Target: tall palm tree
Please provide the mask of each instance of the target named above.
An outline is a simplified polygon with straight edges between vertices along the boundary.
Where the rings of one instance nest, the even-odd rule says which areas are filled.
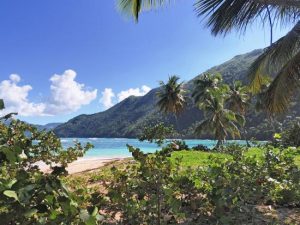
[[[186,104],[186,100],[185,95],[184,97],[185,92],[183,88],[183,82],[178,82],[180,78],[174,75],[170,77],[167,83],[162,82],[164,81],[160,81],[160,90],[157,92],[158,100],[157,104],[161,112],[166,113],[173,113],[176,115],[180,114],[184,109]]]
[[[248,93],[248,87],[244,86],[243,85],[241,81],[235,81],[229,88],[228,95],[226,100],[226,104],[227,104],[229,109],[239,114],[244,117],[245,117],[246,111],[247,106],[249,105],[249,101],[250,97]],[[250,145],[247,138],[247,132],[245,128],[244,124],[242,124],[243,134],[245,141],[246,139],[247,146],[251,146]]]
[[[271,45],[265,51],[254,63],[249,73],[251,89],[255,93],[260,92],[264,77],[273,75],[274,79],[264,95],[265,108],[270,115],[282,113],[286,110],[295,92],[299,90],[300,80],[300,0],[195,0],[195,10],[198,16],[208,17],[207,25],[210,27],[213,35],[217,35],[221,34],[225,35],[234,29],[244,32],[248,26],[258,20],[259,20],[264,28],[267,23],[270,27]],[[159,6],[170,2],[170,0],[119,0],[119,4],[122,11],[131,13],[137,21],[139,13],[143,10]],[[295,24],[295,27],[284,37],[273,43],[273,27],[278,24],[282,26],[286,25]]]
[[[222,144],[223,144],[227,137],[230,136],[233,138],[240,137],[240,133],[238,125],[244,123],[244,119],[242,115],[237,114],[230,110],[224,108],[224,98],[221,98],[219,94],[218,97],[212,96],[204,101],[203,107],[205,114],[205,119],[198,125],[196,129],[196,133],[200,134],[204,132],[208,132],[212,133],[217,141],[216,149]]]

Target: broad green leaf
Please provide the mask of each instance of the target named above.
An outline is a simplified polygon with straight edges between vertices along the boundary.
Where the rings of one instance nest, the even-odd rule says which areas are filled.
[[[97,225],[96,218],[95,218],[91,216],[89,218],[85,223],[87,225]]]
[[[96,207],[95,207],[92,213],[92,216],[95,217],[96,216],[98,212],[98,208]]]
[[[3,192],[4,195],[8,197],[13,198],[18,201],[19,200],[16,192],[11,190],[7,190]]]
[[[31,209],[27,211],[24,213],[24,216],[28,218],[31,217],[36,213],[37,213],[38,210],[36,209]]]
[[[17,159],[16,154],[10,149],[6,147],[7,148],[3,148],[1,149],[2,151],[5,155],[7,159],[10,163],[15,163]]]

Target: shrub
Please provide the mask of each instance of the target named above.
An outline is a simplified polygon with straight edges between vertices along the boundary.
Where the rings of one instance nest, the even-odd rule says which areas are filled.
[[[239,146],[231,144],[228,157],[220,157],[216,154],[210,157],[211,163],[204,167],[193,169],[189,168],[182,170],[179,159],[173,166],[170,162],[170,153],[164,149],[153,154],[145,154],[135,147],[128,146],[137,164],[129,165],[125,170],[113,169],[113,180],[108,186],[108,200],[106,206],[110,212],[120,213],[121,217],[119,223],[124,224],[176,224],[180,223],[191,224],[240,224],[253,216],[252,209],[256,204],[265,204],[298,206],[300,202],[300,169],[294,165],[290,150],[286,149],[279,150],[269,146],[260,150],[264,153],[260,156],[248,156],[244,148],[232,149]],[[243,217],[239,218],[242,213]]]
[[[157,124],[148,126],[143,130],[143,133],[139,138],[140,141],[148,141],[151,143],[155,143],[159,146],[160,146],[165,143],[166,138],[171,137],[175,132],[174,128],[165,124],[162,122]]]
[[[17,120],[13,120],[8,126],[0,121],[0,212],[1,224],[95,224],[99,218],[98,211],[96,207],[85,208],[81,205],[83,198],[70,192],[61,179],[68,172],[64,169],[68,163],[73,161],[84,154],[91,146],[89,144],[83,147],[80,143],[75,143],[75,146],[64,150],[59,139],[52,132],[39,132],[36,128],[32,126]],[[48,174],[42,172],[35,163],[44,162],[52,168],[52,172]]]
[[[121,212],[121,224],[171,224],[175,224],[189,214],[193,213],[191,199],[195,200],[197,193],[194,183],[190,176],[191,173],[184,175],[179,174],[179,168],[180,160],[176,162],[175,171],[168,157],[170,155],[163,152],[158,152],[148,155],[143,153],[138,149],[128,145],[129,150],[138,164],[129,166],[124,170],[113,169],[114,178],[108,187],[109,202],[106,204],[110,211]],[[197,209],[196,205],[193,206]]]
[[[298,167],[294,163],[289,150],[278,150],[271,147],[265,147],[262,159],[255,156],[246,156],[243,151],[231,153],[232,158],[229,158],[224,161],[217,157],[211,157],[212,163],[209,167],[198,170],[198,179],[200,182],[201,192],[206,194],[209,201],[213,209],[213,214],[217,220],[224,221],[229,224],[228,219],[233,218],[235,214],[241,212],[245,213],[249,212],[247,205],[266,204],[290,205],[297,206],[300,202],[300,172]]]
[[[207,146],[200,144],[198,144],[198,145],[191,148],[195,151],[203,151],[208,152],[212,150],[207,147]]]
[[[292,146],[295,147],[300,147],[300,120],[296,120],[291,123],[291,124],[286,130],[282,132],[281,137],[282,144],[286,147]]]
[[[189,146],[187,145],[185,141],[181,140],[174,140],[167,146],[170,148],[174,151],[189,150]]]

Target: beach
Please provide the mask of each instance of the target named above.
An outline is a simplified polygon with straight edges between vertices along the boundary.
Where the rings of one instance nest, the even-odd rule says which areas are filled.
[[[119,161],[124,159],[124,157],[110,158],[102,158],[93,157],[89,158],[81,158],[67,165],[69,166],[65,169],[67,170],[69,174],[73,174],[94,170],[103,166],[110,162]],[[51,172],[51,170],[49,166],[42,162],[37,162],[39,163],[36,163],[43,172],[47,173]]]

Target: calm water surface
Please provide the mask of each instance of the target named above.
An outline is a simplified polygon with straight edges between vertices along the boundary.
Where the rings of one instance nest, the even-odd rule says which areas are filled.
[[[96,157],[100,158],[123,157],[130,157],[131,155],[126,146],[126,144],[132,145],[132,146],[140,148],[144,153],[150,153],[154,152],[160,148],[155,144],[147,142],[141,142],[136,139],[116,138],[62,138],[61,140],[63,147],[69,147],[73,145],[75,140],[77,140],[83,144],[89,142],[93,144],[94,148],[90,150],[86,153],[85,158]],[[217,141],[211,140],[185,140],[186,143],[190,148],[199,144],[205,145],[210,148],[214,147]],[[245,144],[245,141],[233,141],[242,144]]]

